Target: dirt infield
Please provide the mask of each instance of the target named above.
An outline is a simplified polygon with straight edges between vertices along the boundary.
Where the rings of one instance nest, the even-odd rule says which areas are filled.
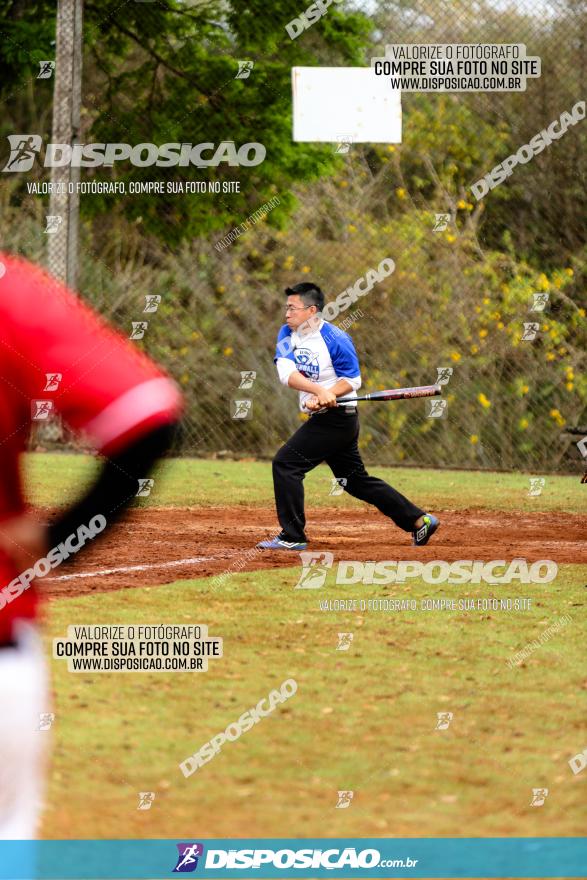
[[[129,512],[114,530],[73,565],[60,567],[56,576],[43,579],[43,590],[48,596],[65,597],[109,590],[157,584],[232,572],[297,565],[300,559],[296,553],[254,551],[256,542],[276,533],[275,516],[272,508],[238,506],[230,508],[151,508]],[[587,546],[584,539],[584,517],[574,514],[530,513],[476,510],[438,511],[442,525],[429,546],[422,548],[412,548],[410,535],[403,533],[374,509],[343,510],[334,507],[308,511],[309,550],[332,550],[337,558],[369,560],[418,559],[424,560],[509,559],[523,557],[530,561],[552,559],[558,563],[587,563]]]

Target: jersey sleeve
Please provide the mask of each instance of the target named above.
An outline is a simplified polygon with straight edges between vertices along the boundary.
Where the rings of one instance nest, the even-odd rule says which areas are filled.
[[[280,382],[284,385],[288,385],[290,375],[297,370],[295,363],[288,358],[279,357],[275,361]]]
[[[288,385],[289,377],[297,368],[293,351],[291,332],[287,325],[283,325],[279,330],[274,361],[281,384]]]
[[[55,410],[72,429],[83,434],[98,451],[108,455],[119,451],[154,428],[177,421],[182,411],[182,396],[174,381],[132,343],[112,328],[62,284],[37,267],[18,259],[3,257],[7,269],[0,281],[0,344],[12,350],[13,376],[23,394],[28,395],[31,401],[51,401]]]
[[[279,330],[276,346],[276,350],[274,358],[274,363],[283,358],[290,360],[295,366],[295,360],[293,352],[293,343],[290,329],[285,323]]]
[[[322,335],[327,347],[337,378],[341,378],[359,380],[359,386],[353,390],[357,390],[360,385],[360,370],[358,358],[351,337],[347,334],[335,327],[324,324],[322,328]]]

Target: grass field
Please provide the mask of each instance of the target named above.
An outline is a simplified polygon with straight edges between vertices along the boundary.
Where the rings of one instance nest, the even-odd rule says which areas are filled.
[[[583,834],[584,777],[572,775],[567,760],[585,747],[584,607],[587,566],[560,565],[558,578],[547,586],[430,586],[416,580],[409,586],[335,586],[330,577],[322,590],[294,590],[300,569],[296,558],[282,568],[228,575],[219,586],[206,578],[50,601],[47,611],[45,636],[49,655],[52,636],[63,636],[69,624],[199,623],[224,640],[224,658],[211,662],[207,673],[68,673],[63,661],[50,660],[55,702],[54,745],[43,833],[46,838],[303,836],[562,836]],[[528,498],[528,476],[373,469],[440,508],[579,510],[580,484],[573,478],[549,476],[542,497]],[[180,461],[164,465],[152,496],[140,502],[155,505],[270,504],[272,493],[269,465],[255,462]],[[532,596],[533,608],[524,612],[321,611],[320,600],[337,598],[406,597]],[[298,682],[298,693],[186,780],[177,765],[289,677]],[[90,460],[75,456],[30,456],[27,464],[36,505],[55,506],[64,503],[93,469]],[[572,620],[518,667],[510,668],[506,661],[564,614]],[[308,505],[332,502],[324,485],[328,475],[315,473],[308,480]],[[338,789],[355,791],[350,809],[335,809]],[[151,810],[137,811],[138,791],[156,792]],[[551,792],[542,808],[530,807],[532,787]],[[336,650],[338,632],[354,632],[354,640],[346,653]],[[436,730],[437,712],[454,713],[448,730]]]
[[[581,513],[585,508],[585,499],[578,476],[548,476],[541,497],[528,497],[529,474],[371,467],[370,472],[388,481],[399,490],[418,498],[431,509],[459,509],[473,507],[495,510],[563,510]],[[137,500],[142,505],[209,506],[243,504],[267,505],[274,503],[270,462],[175,459],[166,462],[159,467],[156,489],[149,498]],[[30,454],[26,461],[27,482],[32,502],[38,505],[49,506],[65,504],[77,495],[80,485],[90,480],[98,465],[90,456],[53,454]],[[305,483],[307,504],[318,507],[332,505],[332,497],[328,495],[332,473],[326,466],[321,466],[307,476]],[[344,495],[337,498],[337,506],[353,507],[357,502]]]

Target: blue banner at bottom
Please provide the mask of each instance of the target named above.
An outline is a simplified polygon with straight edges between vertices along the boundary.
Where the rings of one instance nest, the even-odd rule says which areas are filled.
[[[348,878],[568,878],[587,878],[587,837],[570,838],[460,838],[428,839],[417,838],[313,839],[232,839],[134,840],[0,841],[0,880],[157,880],[185,874],[209,878]]]

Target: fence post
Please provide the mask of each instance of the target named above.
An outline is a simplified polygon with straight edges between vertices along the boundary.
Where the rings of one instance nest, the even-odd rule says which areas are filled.
[[[79,141],[81,93],[83,0],[58,0],[56,27],[56,47],[52,131],[52,142],[73,148]],[[48,268],[53,275],[73,288],[77,285],[78,248],[79,196],[75,190],[79,177],[79,168],[75,168],[68,162],[51,169],[52,192],[50,198],[50,215],[59,217],[55,231],[48,235]]]

